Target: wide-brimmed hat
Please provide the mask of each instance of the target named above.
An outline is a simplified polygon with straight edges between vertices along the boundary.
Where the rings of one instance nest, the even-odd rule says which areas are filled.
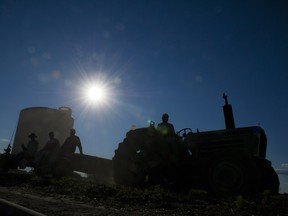
[[[28,137],[30,138],[34,137],[35,139],[37,137],[35,133],[31,133]]]

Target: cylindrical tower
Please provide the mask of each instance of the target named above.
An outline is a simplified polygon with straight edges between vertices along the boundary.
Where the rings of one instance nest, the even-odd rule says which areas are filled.
[[[15,135],[12,150],[12,154],[16,154],[22,151],[22,144],[26,145],[29,140],[28,135],[34,132],[37,136],[36,140],[37,139],[39,143],[39,147],[38,150],[42,149],[48,140],[49,139],[48,132],[53,131],[56,137],[59,141],[61,145],[70,134],[70,129],[73,128],[74,120],[72,117],[72,110],[68,107],[61,107],[58,109],[43,107],[31,107],[21,110]]]

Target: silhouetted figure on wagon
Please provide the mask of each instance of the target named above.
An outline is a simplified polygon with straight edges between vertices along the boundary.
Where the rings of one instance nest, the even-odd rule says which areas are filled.
[[[35,157],[34,164],[37,166],[42,165],[49,166],[54,162],[56,161],[57,155],[58,152],[60,148],[60,144],[58,140],[54,136],[54,132],[52,131],[50,132],[49,133],[49,139],[44,147],[36,154],[36,159]]]
[[[83,155],[82,145],[79,137],[74,134],[76,134],[76,130],[75,129],[71,129],[70,132],[70,136],[66,139],[64,143],[60,148],[60,156],[72,154],[75,152],[76,148],[77,146],[81,155],[82,153]]]
[[[31,133],[28,137],[30,138],[30,140],[26,146],[23,143],[22,145],[22,149],[23,151],[19,153],[16,157],[19,164],[20,168],[25,168],[27,165],[32,163],[35,157],[38,150],[39,144],[37,140],[36,139],[37,137],[35,133]]]

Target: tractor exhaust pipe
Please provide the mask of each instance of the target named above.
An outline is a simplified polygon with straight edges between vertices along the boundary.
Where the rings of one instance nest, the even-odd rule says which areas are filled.
[[[223,98],[225,101],[225,105],[223,107],[224,117],[225,121],[226,129],[234,129],[235,127],[234,119],[233,114],[232,106],[229,104],[228,103],[227,94],[226,96],[224,92],[223,94]]]

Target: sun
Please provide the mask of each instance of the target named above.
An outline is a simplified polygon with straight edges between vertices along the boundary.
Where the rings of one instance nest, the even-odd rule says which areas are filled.
[[[96,113],[102,115],[109,112],[110,110],[114,110],[118,103],[117,98],[118,93],[116,90],[117,87],[114,81],[114,79],[103,73],[96,73],[90,76],[84,72],[85,76],[79,82],[75,90],[75,98],[74,100],[77,106],[82,110],[81,115],[95,114]]]
[[[92,103],[101,103],[105,102],[106,99],[107,101],[107,95],[105,87],[100,85],[94,84],[89,86],[88,86],[85,91],[85,94],[87,102]]]
[[[87,89],[87,97],[88,97],[90,101],[95,102],[100,101],[105,99],[105,93],[103,87],[97,86],[92,86]]]

